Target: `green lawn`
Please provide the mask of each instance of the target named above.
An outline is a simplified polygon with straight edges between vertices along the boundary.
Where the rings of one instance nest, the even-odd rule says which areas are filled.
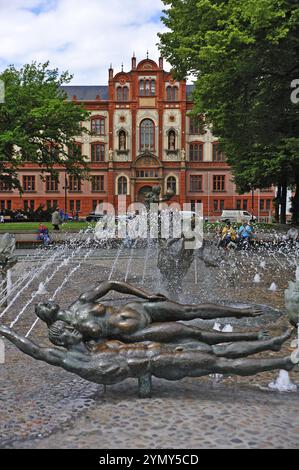
[[[37,222],[21,222],[19,223],[5,223],[0,225],[0,233],[9,232],[33,232],[37,231],[39,223]],[[94,223],[80,222],[69,222],[60,226],[60,230],[68,232],[71,231],[78,231],[82,229],[86,229],[89,227],[94,227],[95,225]],[[53,226],[50,222],[46,222],[42,224],[44,225],[51,231],[53,230]]]

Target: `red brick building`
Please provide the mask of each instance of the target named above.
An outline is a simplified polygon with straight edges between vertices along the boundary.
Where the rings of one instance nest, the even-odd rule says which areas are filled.
[[[161,184],[164,193],[168,187],[175,191],[174,200],[178,202],[203,203],[204,215],[212,220],[219,217],[223,209],[244,209],[266,218],[272,209],[272,201],[275,196],[273,190],[257,191],[253,194],[238,195],[228,166],[218,144],[217,138],[208,130],[203,133],[198,121],[189,116],[192,106],[192,85],[187,85],[185,81],[175,82],[169,72],[164,71],[162,57],[157,63],[147,58],[139,62],[133,56],[131,71],[115,73],[110,67],[107,86],[65,86],[64,88],[70,100],[83,103],[91,114],[90,122],[84,123],[93,133],[77,139],[78,144],[89,162],[91,180],[81,181],[67,177],[62,170],[59,181],[54,181],[49,175],[44,182],[40,177],[39,168],[30,163],[26,164],[19,172],[24,191],[22,198],[17,191],[7,191],[5,187],[0,187],[0,209],[37,209],[38,205],[66,207],[69,212],[77,211],[83,216],[94,210],[99,202],[109,202],[117,205],[117,195],[126,195],[127,204],[138,201],[142,201],[144,192],[154,185]]]

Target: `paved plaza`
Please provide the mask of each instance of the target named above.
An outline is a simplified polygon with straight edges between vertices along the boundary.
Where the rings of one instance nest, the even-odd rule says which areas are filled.
[[[283,393],[269,390],[267,385],[277,377],[277,372],[263,373],[253,377],[209,377],[171,382],[154,378],[152,399],[138,399],[137,380],[131,379],[119,384],[105,387],[89,383],[65,371],[34,360],[24,355],[6,341],[6,363],[0,366],[0,448],[9,448],[178,448],[299,448],[299,392]],[[36,295],[40,282],[44,282],[49,297],[54,296],[62,308],[99,281],[110,277],[119,280],[125,279],[150,290],[163,292],[163,286],[156,268],[156,251],[153,247],[149,253],[142,249],[96,250],[91,252],[87,249],[60,253],[22,292],[20,287],[14,301],[1,320],[7,325],[16,320],[14,329],[24,334],[31,329],[35,321],[34,304],[47,296]],[[184,283],[181,302],[218,301],[268,304],[275,308],[283,309],[283,292],[294,273],[282,257],[265,259],[259,270],[262,279],[258,285],[253,282],[259,258],[247,257],[247,265],[238,253],[234,262],[230,260],[220,267],[207,269],[200,260],[192,265]],[[20,260],[13,272],[13,280],[26,275],[34,266],[36,270],[44,266],[52,253],[44,251],[19,251]],[[263,319],[253,320],[250,326],[253,330],[266,328],[273,336],[288,327],[285,317],[278,314],[271,323]],[[40,344],[48,345],[45,326],[39,321],[28,337]],[[299,385],[299,368],[290,374],[291,381]],[[120,294],[107,294],[108,302],[119,302]],[[291,351],[289,341],[279,355],[288,355]],[[247,320],[242,320],[238,330],[248,328]],[[277,284],[276,292],[269,292],[271,281]],[[62,265],[65,258],[70,259],[69,264]],[[241,266],[246,266],[246,278],[243,273]],[[278,355],[270,352],[267,356]]]

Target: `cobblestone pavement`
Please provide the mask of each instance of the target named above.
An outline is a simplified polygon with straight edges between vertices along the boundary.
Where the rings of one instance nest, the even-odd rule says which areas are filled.
[[[140,400],[137,395],[137,380],[130,380],[107,388],[106,394],[103,387],[92,384],[62,370],[34,360],[22,354],[13,346],[6,342],[6,363],[0,366],[0,448],[187,448],[299,448],[299,391],[292,393],[280,393],[267,390],[268,383],[277,377],[277,372],[265,373],[249,378],[225,378],[218,383],[215,378],[187,379],[177,382],[171,382],[155,379],[153,398],[149,400]],[[237,289],[224,278],[219,282],[213,278],[208,279],[203,269],[195,285],[192,271],[188,276],[183,301],[192,295],[192,300],[211,300],[211,290],[217,298],[223,292],[223,300],[247,301],[270,304],[274,307],[281,307],[283,303],[283,294],[288,278],[275,270],[264,274],[260,286],[254,285],[247,280]],[[98,280],[107,278],[111,270],[111,258],[94,262],[85,262],[58,294],[56,299],[63,307]],[[35,302],[42,299],[38,296],[31,298],[43,278],[38,277],[21,294],[2,319],[7,326],[28,302],[28,307],[21,316],[15,327],[18,332],[26,333],[35,319],[33,308]],[[144,266],[144,259],[133,260],[128,279],[141,285]],[[69,268],[64,267],[45,285],[51,296],[65,279]],[[145,286],[161,291],[153,265],[149,263]],[[39,322],[30,337],[40,344],[46,344],[46,330]],[[128,256],[116,267],[113,278],[122,280],[128,270]],[[285,318],[279,318],[271,326],[271,335],[286,328]],[[274,279],[278,286],[278,292],[268,293],[268,284]],[[291,380],[299,385],[299,368],[291,373]],[[18,276],[29,267],[25,260],[18,268]],[[56,269],[54,263],[47,271],[47,277]],[[281,355],[289,354],[290,350],[287,344]],[[205,281],[210,286],[210,290],[206,290]],[[206,297],[202,297],[202,292],[206,292]],[[271,356],[278,353],[266,353]],[[252,325],[255,329],[260,325]]]

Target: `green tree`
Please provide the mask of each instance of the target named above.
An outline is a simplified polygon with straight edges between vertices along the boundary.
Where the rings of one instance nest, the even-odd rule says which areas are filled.
[[[212,125],[214,134],[219,136],[222,147],[226,154],[240,192],[244,192],[252,188],[262,188],[274,184],[283,186],[286,195],[286,187],[294,185],[296,192],[294,200],[294,220],[299,221],[299,106],[291,102],[291,82],[299,77],[299,6],[297,0],[163,0],[168,9],[164,13],[164,22],[169,31],[160,35],[162,53],[172,64],[176,75],[181,78],[191,74],[196,78],[194,96],[194,113],[205,113],[207,125]],[[286,217],[282,210],[282,221]]]
[[[75,145],[74,136],[79,136],[88,131],[80,124],[88,118],[88,113],[78,104],[68,101],[65,92],[61,89],[61,85],[68,83],[73,77],[67,72],[60,74],[57,69],[51,70],[48,63],[41,64],[31,63],[18,70],[12,65],[0,74],[0,79],[5,83],[5,102],[0,105],[0,180],[4,181],[10,187],[17,188],[22,191],[21,183],[18,178],[18,171],[24,163],[30,162],[39,166],[42,172],[57,174],[58,169],[62,167],[70,174],[83,175],[88,169],[85,159]]]

